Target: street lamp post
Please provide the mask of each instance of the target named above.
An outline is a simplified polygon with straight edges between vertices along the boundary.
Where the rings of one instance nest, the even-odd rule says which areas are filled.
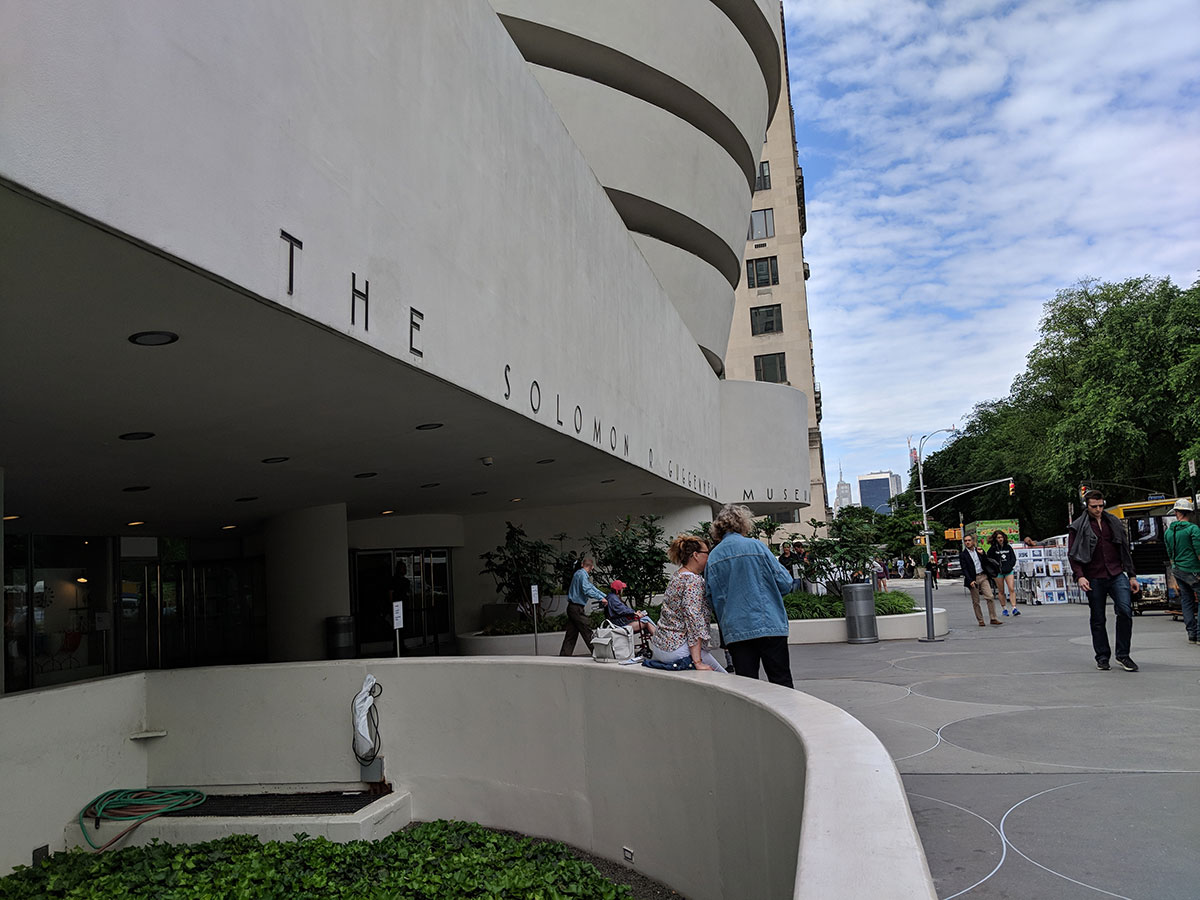
[[[957,433],[957,428],[953,427],[937,430],[929,434],[922,436],[918,445],[917,462],[922,511],[922,534],[927,565],[924,580],[924,588],[927,629],[927,636],[920,642],[935,642],[939,640],[935,637],[932,592],[932,574],[929,570],[928,563],[932,557],[929,537],[930,533],[929,528],[925,489],[923,477],[923,447],[926,440],[940,433]]]

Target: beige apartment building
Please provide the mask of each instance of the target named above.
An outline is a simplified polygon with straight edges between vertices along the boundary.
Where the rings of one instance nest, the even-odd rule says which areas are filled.
[[[802,527],[786,529],[795,534],[810,534],[813,530],[805,524],[811,519],[827,522],[833,517],[829,508],[823,444],[820,426],[823,411],[820,384],[816,381],[806,291],[810,270],[802,249],[806,225],[803,173],[797,162],[794,120],[787,83],[786,46],[783,50],[783,85],[757,168],[740,283],[736,290],[735,311],[729,339],[725,373],[728,379],[781,383],[803,392],[808,398],[808,444],[811,504],[791,515]]]

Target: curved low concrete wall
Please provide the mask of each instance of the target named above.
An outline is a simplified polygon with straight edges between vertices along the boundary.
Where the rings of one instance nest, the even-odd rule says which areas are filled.
[[[534,656],[534,636],[530,634],[483,636],[477,633],[463,633],[455,636],[460,656]],[[564,631],[539,633],[537,647],[539,656],[557,656],[565,635]],[[577,643],[577,652],[587,648],[580,639]]]
[[[414,819],[459,818],[561,839],[605,857],[619,860],[626,845],[635,852],[635,866],[694,899],[936,897],[897,770],[881,743],[859,722],[830,704],[770,684],[708,673],[666,673],[635,667],[600,666],[577,660],[477,659],[362,660],[150,672],[0,699],[0,717],[15,725],[0,732],[5,800],[0,869],[28,860],[25,844],[61,847],[64,826],[89,799],[109,787],[355,782],[360,772],[350,750],[350,701],[369,671],[384,688],[377,702],[387,777],[411,795]],[[161,735],[144,743],[144,769],[113,768],[130,728]],[[66,733],[85,711],[115,727]],[[30,755],[30,735],[56,734],[56,748]],[[67,788],[58,783],[72,752],[74,777]]]
[[[847,638],[846,618],[830,619],[789,620],[789,644],[804,644],[834,642],[845,642]],[[926,614],[923,610],[909,614],[882,616],[876,616],[877,629],[880,640],[916,639],[927,635]],[[948,615],[945,609],[934,607],[934,628],[936,636],[948,633]]]

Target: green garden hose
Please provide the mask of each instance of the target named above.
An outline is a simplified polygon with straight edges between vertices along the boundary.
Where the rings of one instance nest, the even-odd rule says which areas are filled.
[[[162,814],[193,807],[205,801],[206,797],[202,792],[188,789],[168,790],[163,791],[115,789],[98,796],[81,810],[78,821],[83,835],[93,850],[103,851],[145,822]],[[102,820],[132,822],[129,826],[99,847],[92,839],[85,824],[85,819],[92,819],[97,830]]]

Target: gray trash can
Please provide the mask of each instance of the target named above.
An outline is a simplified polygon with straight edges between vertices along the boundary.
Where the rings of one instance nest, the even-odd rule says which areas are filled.
[[[326,618],[326,658],[330,660],[355,658],[355,620],[353,616],[333,616]]]
[[[853,644],[874,643],[879,641],[877,627],[873,585],[868,584],[850,584],[842,586],[842,594],[845,610],[847,626],[847,642]]]

